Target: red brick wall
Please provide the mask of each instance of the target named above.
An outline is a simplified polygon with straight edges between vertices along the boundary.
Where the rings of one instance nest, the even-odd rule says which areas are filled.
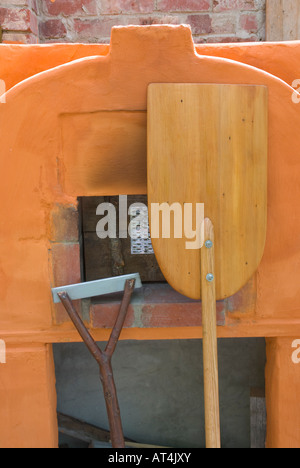
[[[175,24],[190,24],[195,42],[224,42],[257,41],[265,39],[265,0],[0,0],[0,21],[4,32],[3,39],[8,41],[35,42],[38,36],[41,43],[50,42],[80,42],[87,43],[100,42],[109,43],[112,26],[133,24],[138,25],[170,23]]]
[[[38,9],[37,0],[0,0],[0,26],[2,30],[2,42],[18,42],[26,44],[34,43],[38,43],[38,15],[37,17]]]

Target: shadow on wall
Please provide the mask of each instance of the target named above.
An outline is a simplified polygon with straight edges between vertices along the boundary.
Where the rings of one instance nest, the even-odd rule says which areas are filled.
[[[176,340],[172,341],[121,341],[118,345],[113,361],[113,365],[125,437],[142,443],[179,448],[205,447],[202,354],[202,342],[198,340]],[[222,448],[250,448],[250,389],[254,387],[264,388],[265,346],[265,339],[219,339],[219,365]],[[79,343],[54,345],[54,352],[57,384],[58,412],[68,415],[102,428],[109,429],[97,365],[83,344]],[[60,435],[60,445],[73,448],[86,446],[74,439]]]

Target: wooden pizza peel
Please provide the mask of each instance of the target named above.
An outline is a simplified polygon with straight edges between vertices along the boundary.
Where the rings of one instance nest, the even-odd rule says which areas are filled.
[[[265,86],[209,84],[154,84],[148,86],[148,154],[147,159],[149,220],[153,248],[161,270],[169,284],[180,293],[193,299],[202,299],[205,416],[206,444],[208,448],[220,447],[220,432],[216,315],[216,301],[231,296],[240,290],[254,274],[262,258],[266,238],[267,214],[268,90]],[[160,207],[168,208],[165,213],[170,219],[170,230],[163,229],[162,209],[160,218],[156,216]],[[196,215],[197,205],[204,206],[205,221]],[[193,241],[191,237],[193,233],[199,235]],[[190,221],[191,209],[194,216],[193,222]]]

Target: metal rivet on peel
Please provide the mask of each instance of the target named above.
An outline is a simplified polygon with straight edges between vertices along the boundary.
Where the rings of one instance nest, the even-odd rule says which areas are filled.
[[[209,282],[213,282],[214,280],[214,275],[213,274],[209,274],[206,276],[206,280]]]
[[[211,240],[207,240],[205,243],[205,247],[209,249],[211,249],[213,245],[213,242]]]

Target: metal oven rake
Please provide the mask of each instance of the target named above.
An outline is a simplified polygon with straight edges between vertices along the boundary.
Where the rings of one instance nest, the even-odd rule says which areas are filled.
[[[139,274],[132,274],[90,282],[56,288],[52,289],[54,303],[61,302],[88,349],[98,364],[100,372],[100,377],[103,389],[110,429],[112,448],[125,448],[125,444],[120,412],[111,361],[113,354],[115,350],[123,327],[134,288],[138,288],[142,287],[141,280]],[[72,300],[82,299],[120,291],[124,291],[123,297],[116,321],[104,351],[102,351],[94,340],[75,309]]]

